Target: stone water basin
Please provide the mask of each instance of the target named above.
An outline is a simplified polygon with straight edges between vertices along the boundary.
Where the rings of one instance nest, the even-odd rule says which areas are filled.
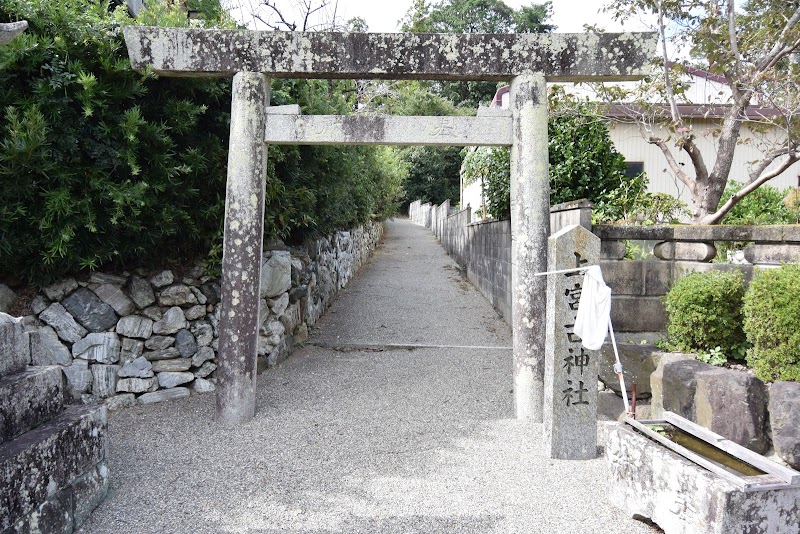
[[[760,534],[800,534],[800,473],[761,456],[675,414],[665,411],[663,419],[651,421],[626,420],[607,429],[606,450],[610,473],[608,494],[610,502],[636,517],[654,522],[668,534],[730,534],[737,533]]]

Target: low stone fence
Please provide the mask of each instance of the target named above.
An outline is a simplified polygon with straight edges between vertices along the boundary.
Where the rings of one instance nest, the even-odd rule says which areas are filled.
[[[69,392],[74,400],[101,401],[113,409],[136,404],[145,404],[214,390],[220,310],[220,283],[205,274],[201,266],[196,266],[182,277],[169,270],[151,273],[140,270],[120,275],[93,273],[84,279],[67,278],[42,289],[30,303],[32,314],[22,318],[30,340],[32,365],[59,365],[66,376]],[[262,366],[272,366],[291,352],[295,344],[306,341],[309,327],[317,321],[338,292],[372,253],[383,233],[383,223],[371,223],[349,231],[341,231],[297,249],[282,247],[264,253],[261,277],[261,327],[258,351]]]
[[[665,330],[667,319],[662,300],[675,280],[692,272],[714,270],[738,270],[742,272],[746,283],[751,280],[755,267],[769,268],[784,263],[797,263],[800,259],[800,225],[762,226],[698,226],[690,225],[641,226],[595,225],[592,231],[602,239],[601,265],[606,281],[613,291],[612,318],[617,329],[622,332],[653,332]],[[716,256],[715,242],[751,242],[744,250],[745,264],[710,263]],[[625,260],[626,240],[653,243],[653,260]]]
[[[616,331],[623,333],[644,333],[665,331],[667,318],[662,300],[674,281],[689,273],[697,271],[737,269],[742,272],[747,283],[752,277],[755,267],[772,267],[784,262],[800,262],[800,225],[768,226],[701,226],[679,225],[649,226],[591,225],[592,204],[584,200],[551,206],[551,234],[570,224],[577,224],[589,229],[601,238],[601,265],[605,280],[613,290],[612,317]],[[470,208],[452,213],[448,202],[435,206],[418,202],[411,203],[409,214],[412,221],[430,228],[448,252],[466,272],[470,280],[508,321],[511,308],[510,221],[471,222]],[[743,264],[710,263],[716,256],[715,242],[751,242],[744,250]],[[653,243],[653,258],[649,260],[625,260],[627,241]]]

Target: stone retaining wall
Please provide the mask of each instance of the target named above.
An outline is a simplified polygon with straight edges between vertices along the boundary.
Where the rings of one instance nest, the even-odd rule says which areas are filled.
[[[44,288],[34,297],[30,305],[33,314],[25,317],[23,323],[29,333],[32,365],[58,365],[63,370],[72,399],[88,403],[99,399],[113,409],[136,404],[145,404],[214,390],[220,310],[220,286],[218,280],[206,276],[201,266],[196,266],[180,278],[171,269],[154,272],[138,271],[121,275],[93,273],[86,279],[67,278]],[[261,327],[258,351],[262,368],[274,365],[307,339],[309,327],[317,321],[338,292],[371,255],[383,233],[383,223],[371,223],[349,231],[341,231],[297,249],[278,248],[264,252],[261,279]]]

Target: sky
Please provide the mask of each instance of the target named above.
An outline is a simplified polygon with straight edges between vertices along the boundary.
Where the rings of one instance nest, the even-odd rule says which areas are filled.
[[[641,31],[646,29],[643,24],[636,21],[626,23],[624,27],[614,21],[606,14],[598,13],[605,4],[607,0],[553,0],[554,13],[551,21],[558,27],[556,32],[581,32],[584,24],[595,24],[607,31]],[[338,0],[337,15],[338,20],[348,20],[357,16],[365,19],[371,32],[392,32],[399,31],[398,21],[406,14],[413,0]],[[276,5],[289,12],[292,6],[306,2],[318,3],[318,0],[273,0]],[[240,5],[245,7],[244,12],[251,11],[253,5],[258,5],[259,0],[227,0],[230,6]],[[515,9],[532,2],[519,0],[505,0],[506,4]],[[234,12],[234,16],[242,22],[247,22],[248,16],[237,16]]]

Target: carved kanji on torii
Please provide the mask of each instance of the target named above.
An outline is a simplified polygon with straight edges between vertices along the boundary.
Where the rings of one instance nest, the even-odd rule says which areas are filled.
[[[512,307],[515,406],[518,419],[542,420],[545,341],[546,280],[533,274],[547,269],[547,240],[549,233],[549,196],[546,81],[625,81],[643,78],[645,66],[655,51],[656,35],[647,33],[601,34],[406,34],[273,32],[130,27],[123,29],[133,67],[137,69],[153,68],[158,74],[173,76],[234,76],[226,203],[216,411],[218,422],[243,424],[255,414],[256,365],[259,324],[259,295],[267,144],[322,144],[475,145],[511,147]],[[352,79],[492,80],[511,81],[510,111],[485,112],[474,117],[305,116],[294,106],[269,107],[271,77],[289,78]]]

